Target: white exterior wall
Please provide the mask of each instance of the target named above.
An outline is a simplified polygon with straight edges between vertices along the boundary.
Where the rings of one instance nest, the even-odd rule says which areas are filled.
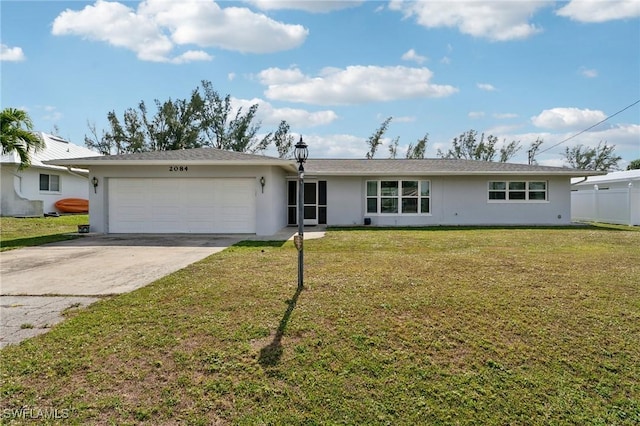
[[[334,225],[343,226],[350,225],[363,225],[365,207],[364,186],[364,180],[358,177],[331,177],[326,179],[318,178],[318,180],[327,180],[327,225]]]
[[[55,204],[58,200],[66,198],[79,198],[88,199],[89,185],[87,177],[69,171],[65,168],[59,167],[44,168],[32,166],[24,170],[18,171],[16,166],[2,165],[2,189],[0,213],[4,216],[35,215],[40,217],[43,213],[56,212]],[[40,191],[40,173],[59,176],[60,190],[55,192]]]
[[[545,178],[538,176],[456,176],[386,177],[372,176],[368,177],[327,177],[328,197],[327,225],[346,226],[363,224],[365,218],[371,218],[371,226],[419,226],[442,225],[563,225],[571,224],[570,182],[568,177]],[[431,182],[431,213],[426,215],[376,214],[367,214],[365,204],[366,180],[395,180],[427,180]],[[548,202],[488,202],[488,181],[519,181],[539,181],[544,180],[548,182]]]
[[[98,186],[95,193],[93,187],[89,193],[90,219],[90,232],[109,233],[108,201],[109,179],[114,178],[251,178],[255,180],[256,211],[256,235],[271,235],[286,226],[286,189],[283,183],[285,174],[280,168],[268,166],[253,167],[231,166],[206,166],[188,165],[188,171],[180,171],[177,163],[178,171],[171,171],[169,165],[133,167],[129,166],[91,166],[90,178],[98,177]],[[261,176],[265,178],[264,193],[260,182]]]

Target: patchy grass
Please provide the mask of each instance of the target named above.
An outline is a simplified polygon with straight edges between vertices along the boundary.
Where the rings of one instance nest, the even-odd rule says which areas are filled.
[[[640,232],[640,226],[634,226],[624,225],[612,224],[596,222],[593,222],[589,224],[592,226],[601,227],[611,229],[616,229],[620,230],[631,231]]]
[[[30,246],[34,246],[47,243],[71,239],[77,237],[69,234],[77,232],[77,225],[89,223],[88,215],[64,215],[59,217],[25,218],[0,217],[0,251],[8,250]]]
[[[640,423],[640,233],[598,228],[569,229],[331,230],[324,239],[305,241],[305,290],[296,292],[297,252],[291,243],[239,244],[133,292],[97,302],[44,334],[0,351],[2,408],[51,408],[70,411],[64,424],[424,424],[543,425],[552,424],[631,425]]]

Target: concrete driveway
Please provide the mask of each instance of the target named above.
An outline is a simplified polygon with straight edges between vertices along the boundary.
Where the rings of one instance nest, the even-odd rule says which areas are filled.
[[[66,309],[77,309],[95,302],[99,297],[132,291],[210,255],[218,252],[247,237],[239,235],[111,235],[88,235],[73,240],[8,251],[0,252],[0,348],[45,332],[53,325],[63,319],[61,313]]]
[[[88,296],[117,294],[134,290],[157,279],[222,250],[244,238],[240,236],[192,235],[148,235],[144,234],[128,235],[109,234],[77,238],[73,240],[2,252],[0,258],[1,295],[79,295]]]
[[[0,252],[0,348],[46,332],[53,325],[63,320],[62,312],[68,309],[80,309],[106,296],[129,292],[218,252],[242,240],[265,240],[284,241],[292,239],[297,229],[287,227],[275,235],[267,237],[251,235],[184,235],[164,234],[160,235],[132,234],[85,235],[73,240],[14,250]],[[323,238],[326,230],[322,225],[305,230],[305,239]]]

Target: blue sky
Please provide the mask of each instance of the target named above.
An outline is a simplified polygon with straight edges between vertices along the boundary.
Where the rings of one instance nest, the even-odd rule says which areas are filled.
[[[622,167],[640,156],[640,88],[640,0],[509,1],[292,1],[258,0],[235,2],[203,0],[185,1],[149,0],[143,2],[107,1],[1,1],[1,106],[27,109],[37,130],[49,132],[57,127],[60,135],[81,146],[90,122],[99,130],[106,129],[106,115],[113,109],[119,116],[142,101],[153,106],[153,100],[185,98],[206,79],[221,95],[231,94],[237,107],[257,103],[262,132],[274,131],[281,120],[286,119],[295,135],[302,134],[316,158],[364,158],[368,148],[365,141],[387,117],[393,116],[384,144],[374,158],[388,158],[391,139],[399,138],[399,157],[403,156],[408,145],[429,134],[427,157],[436,157],[437,149],[447,150],[453,138],[468,130],[494,135],[502,142],[520,141],[523,147],[512,161],[526,163],[528,145],[539,137],[544,140],[538,160],[540,164],[563,165],[564,147],[579,144],[595,146],[601,141],[615,146]],[[623,112],[566,142],[561,142],[626,108]]]

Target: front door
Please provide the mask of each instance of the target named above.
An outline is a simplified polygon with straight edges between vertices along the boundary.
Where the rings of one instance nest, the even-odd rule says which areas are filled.
[[[304,225],[318,225],[318,187],[317,182],[304,182]]]
[[[327,181],[322,180],[318,181],[313,181],[305,182],[304,207],[304,224],[308,225],[327,224]],[[288,225],[297,225],[298,221],[298,211],[297,207],[298,199],[298,182],[295,180],[289,180],[287,185],[287,221]]]

